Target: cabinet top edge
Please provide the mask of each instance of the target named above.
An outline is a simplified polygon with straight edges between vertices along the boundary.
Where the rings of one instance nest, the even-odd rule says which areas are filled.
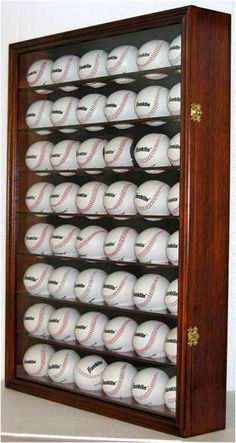
[[[9,45],[10,51],[19,54],[29,51],[34,51],[42,49],[51,48],[61,45],[69,44],[76,40],[81,39],[81,41],[95,38],[94,35],[96,32],[96,38],[104,38],[112,34],[130,32],[134,32],[143,28],[144,29],[152,28],[158,25],[163,26],[181,22],[188,12],[196,10],[201,10],[207,13],[218,13],[230,16],[230,14],[227,14],[216,11],[190,5],[183,7],[147,14],[136,16],[114,21],[72,30],[41,37],[37,37],[32,39],[13,43]]]

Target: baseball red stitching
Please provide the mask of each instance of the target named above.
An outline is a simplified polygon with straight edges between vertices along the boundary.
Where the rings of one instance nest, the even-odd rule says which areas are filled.
[[[107,208],[109,211],[112,211],[119,208],[120,205],[124,202],[126,195],[126,194],[128,190],[133,184],[131,183],[126,183],[123,187],[121,191],[118,199],[116,203],[112,206]]]
[[[107,295],[104,297],[106,300],[110,300],[114,298],[118,295],[125,285],[127,280],[129,279],[130,275],[126,275],[119,284],[116,290],[111,293],[113,294]]]
[[[149,56],[147,60],[145,62],[141,63],[140,62],[138,57],[137,59],[137,63],[140,68],[144,68],[150,65],[155,59],[159,54],[160,51],[163,44],[163,40],[161,43],[157,43],[154,50],[153,51]]]
[[[117,151],[114,156],[113,156],[111,160],[107,159],[106,158],[106,162],[108,165],[112,164],[118,160],[123,153],[124,152],[124,148],[126,144],[126,142],[130,139],[127,137],[125,138],[121,141],[121,142]]]
[[[49,143],[51,142],[43,142],[40,149],[40,153],[36,165],[30,167],[31,170],[37,170],[39,167],[43,162],[45,158],[46,151],[46,147],[51,144]]]
[[[144,117],[148,118],[154,116],[154,117],[157,115],[155,115],[158,110],[159,104],[159,99],[161,92],[161,87],[158,87],[154,100],[154,102],[151,110],[147,113],[146,113]]]
[[[109,73],[114,73],[114,71],[115,71],[121,67],[124,60],[129,49],[128,45],[123,51],[120,56],[116,62],[113,66],[109,67]],[[109,60],[108,61],[109,63]]]
[[[55,169],[60,167],[68,158],[71,152],[71,149],[75,143],[74,139],[73,141],[68,142],[68,143],[65,148],[65,150],[62,157],[61,157],[57,163],[56,164],[53,158],[53,168]]]
[[[44,183],[44,184],[41,188],[39,193],[38,196],[34,202],[35,203],[30,204],[29,202],[28,207],[31,211],[32,211],[36,209],[39,204],[41,203],[44,196],[44,192],[47,187],[50,183]],[[42,185],[42,183],[39,184]]]
[[[138,353],[142,353],[147,351],[150,350],[155,343],[155,342],[157,335],[158,332],[162,325],[163,324],[157,323],[159,324],[155,324],[155,325],[150,336],[150,337],[147,342],[144,346],[139,348],[136,345],[135,347],[135,351]]]
[[[179,204],[178,206],[171,210],[172,215],[179,215]]]
[[[34,328],[35,329],[32,329],[30,333],[32,333],[32,334],[37,332],[42,326],[43,321],[44,313],[47,307],[48,306],[41,306],[39,314],[37,323]]]
[[[45,108],[46,104],[46,100],[42,100],[40,106],[38,113],[38,115],[36,115],[36,117],[35,121],[30,123],[32,128],[38,127],[39,124]],[[36,101],[35,103],[37,103]]]
[[[125,371],[128,365],[127,364],[123,364],[121,367],[119,377],[117,381],[117,385],[116,386],[113,390],[109,392],[111,396],[116,395],[119,391],[123,384],[125,376]]]
[[[97,234],[101,233],[105,233],[104,230],[99,230],[91,234],[86,238],[83,240],[81,242],[78,246],[78,250],[79,250],[89,243]]]
[[[103,96],[98,96],[92,104],[90,108],[87,112],[85,116],[81,117],[80,118],[80,123],[83,124],[89,121],[89,120],[93,115],[96,110],[96,106],[100,99],[103,99]]]
[[[115,111],[111,114],[107,116],[107,117],[109,121],[116,120],[120,115],[124,109],[128,101],[128,98],[131,93],[129,90],[128,92],[126,92],[124,96],[123,96],[120,104],[116,111]]]
[[[96,183],[93,187],[92,192],[90,196],[90,199],[87,205],[83,208],[82,209],[79,205],[78,207],[81,212],[81,213],[85,213],[93,207],[94,205],[95,204],[99,189],[102,185],[102,183]]]
[[[83,298],[83,299],[87,297],[89,294],[93,285],[95,274],[96,276],[97,270],[96,270],[92,272],[89,279],[88,283],[83,293],[80,297],[80,299]]]
[[[92,338],[93,334],[95,331],[96,324],[98,319],[102,314],[98,313],[97,314],[93,315],[91,323],[89,327],[88,333],[87,334],[84,338],[79,340],[79,342],[84,344],[85,342],[90,340]]]
[[[66,188],[58,201],[55,203],[52,201],[50,201],[51,207],[55,208],[56,207],[60,205],[61,203],[65,202],[65,201],[68,196],[70,192],[73,187],[73,183],[70,183]]]
[[[124,244],[126,238],[130,230],[129,226],[128,228],[127,226],[122,232],[117,244],[114,250],[110,252],[106,252],[106,255],[109,257],[111,257],[115,255],[120,252]]]
[[[73,228],[61,242],[57,244],[53,244],[52,241],[53,243],[53,235],[52,238],[50,239],[50,243],[51,245],[53,250],[57,249],[61,249],[60,248],[65,246],[71,239],[74,233],[76,232],[77,228],[75,228],[77,227]]]
[[[85,372],[80,368],[76,366],[75,369],[76,372],[86,378],[91,379],[96,379],[101,378],[101,376],[103,371],[102,369],[101,373],[97,374],[88,374]]]
[[[71,269],[67,269],[64,273],[63,275],[60,283],[56,290],[53,291],[54,296],[55,295],[60,293],[60,292],[63,288],[66,282],[68,274],[71,272]]]
[[[142,257],[148,254],[155,245],[155,242],[158,237],[158,236],[163,232],[159,230],[153,235],[149,242],[143,249],[141,252],[137,252],[137,255],[140,257]]]
[[[40,354],[40,365],[39,369],[34,372],[33,375],[35,376],[40,375],[40,373],[44,367],[46,359],[46,346],[48,345],[42,345],[41,351]]]
[[[107,337],[104,341],[105,345],[110,345],[114,344],[117,340],[119,340],[125,331],[127,325],[133,320],[129,318],[130,319],[126,319],[121,326],[113,336],[113,337],[107,339]]]
[[[54,378],[59,378],[63,373],[67,366],[69,358],[69,350],[66,354],[62,364],[61,367],[55,375],[54,373]]]
[[[153,392],[155,388],[156,382],[158,378],[159,374],[160,373],[156,372],[155,373],[152,378],[151,382],[147,390],[142,394],[137,394],[135,391],[135,398],[141,400],[143,400],[149,397]]]
[[[62,116],[60,120],[59,120],[55,123],[54,124],[55,126],[59,126],[64,124],[68,117],[70,113],[73,103],[73,102],[75,99],[75,97],[71,97],[69,100],[66,110],[64,112],[64,116]]]
[[[166,357],[167,356],[169,360],[173,362],[173,359],[175,363],[177,359],[177,357],[176,353],[175,355],[169,354],[171,353],[166,353]]]
[[[62,71],[61,78],[60,76],[57,80],[57,83],[61,83],[64,82],[67,76],[69,71],[70,65],[72,61],[75,57],[74,55],[71,55],[68,59],[65,66],[64,70]]]
[[[48,229],[52,227],[50,225],[46,225],[41,233],[40,237],[38,239],[34,244],[35,245],[30,245],[30,251],[34,251],[36,250],[40,247],[41,247],[46,238],[46,234]],[[26,241],[28,240],[26,236]]]
[[[57,337],[64,333],[65,330],[68,324],[69,318],[69,316],[72,311],[72,309],[70,309],[66,311],[64,315],[62,323],[60,327],[57,331],[53,333],[53,337]]]
[[[146,298],[143,302],[139,303],[138,304],[139,307],[145,307],[149,304],[152,299],[156,289],[156,287],[160,279],[160,277],[158,276],[156,276],[150,288],[149,293],[148,293]]]
[[[29,286],[27,281],[27,289],[30,290],[34,290],[38,288],[42,283],[47,274],[50,269],[49,265],[48,267],[45,268],[42,273],[37,282],[34,283],[36,284]]]
[[[138,160],[140,162],[138,163],[144,164],[149,162],[153,158],[157,151],[158,150],[161,138],[163,138],[163,136],[159,136],[156,141],[153,147],[147,156]]]
[[[43,62],[42,60],[40,67],[36,76],[34,80],[30,81],[27,77],[27,80],[31,87],[32,86],[38,81],[43,74],[45,70],[48,63],[48,60],[44,60]]]
[[[97,148],[102,141],[101,139],[98,139],[94,144],[91,150],[91,151],[87,157],[84,161],[81,161],[79,158],[79,164],[80,166],[84,166],[90,162],[94,157],[96,153]]]
[[[149,200],[146,205],[143,206],[137,203],[135,205],[139,212],[140,211],[146,211],[152,208],[153,204],[155,204],[157,201],[161,193],[162,188],[166,186],[165,184],[161,184],[156,190],[153,196]]]

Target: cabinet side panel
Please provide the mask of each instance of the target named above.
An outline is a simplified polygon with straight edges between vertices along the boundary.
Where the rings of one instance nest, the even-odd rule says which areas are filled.
[[[186,414],[185,436],[194,435],[224,428],[225,421],[227,312],[228,250],[229,190],[229,167],[230,83],[230,15],[205,11],[191,6],[187,16],[187,26],[186,43],[189,50],[186,60],[187,80],[187,109],[185,138],[189,155],[188,167],[189,187],[189,236],[188,240],[189,268],[184,271],[188,274],[188,327],[197,326],[200,334],[199,342],[196,347],[187,347],[187,379]],[[190,120],[190,103],[200,103],[203,111],[202,120],[199,124]]]

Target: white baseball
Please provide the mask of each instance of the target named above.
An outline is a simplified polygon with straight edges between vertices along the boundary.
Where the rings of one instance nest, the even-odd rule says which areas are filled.
[[[119,316],[112,319],[108,322],[104,330],[103,335],[103,339],[105,347],[109,350],[115,352],[129,352],[134,350],[132,341],[135,331],[137,327],[137,322],[131,318],[123,316]]]
[[[172,116],[173,115],[180,115],[181,103],[181,83],[177,83],[177,84],[173,86],[170,90],[167,98],[167,102],[168,108]]]
[[[181,35],[178,35],[170,44],[169,53],[168,57],[169,57],[170,64],[174,66],[181,65]]]
[[[164,404],[164,398],[165,386],[169,379],[168,375],[162,370],[155,368],[150,367],[140,370],[133,380],[132,394],[134,398],[138,403],[142,405],[146,405],[155,406]]]
[[[164,344],[167,336],[171,329],[164,323],[156,320],[148,320],[138,326],[135,332],[133,339],[133,344],[135,352],[140,356],[144,358],[157,359],[165,357]]]
[[[107,316],[100,312],[87,312],[82,315],[81,316],[78,321],[75,328],[75,334],[76,338],[80,345],[87,347],[96,347],[103,346],[103,333],[106,326],[109,320]]]
[[[166,264],[168,263],[168,257],[167,259],[166,249],[169,236],[168,232],[160,228],[147,228],[138,235],[136,240],[135,247],[135,253],[138,260],[143,263],[147,263]]]
[[[161,181],[155,180],[149,180],[140,185],[137,189],[134,201],[136,209],[139,214],[146,215],[169,215],[169,211],[167,205],[167,200],[170,188],[167,184]]]
[[[50,245],[52,252],[56,255],[60,256],[77,257],[78,255],[76,248],[76,241],[80,231],[77,227],[73,225],[66,224],[57,227],[54,231],[51,237],[50,241]]]
[[[179,166],[180,164],[180,133],[178,133],[170,140],[170,144],[168,150],[168,157],[170,161],[173,166]]]
[[[179,216],[179,197],[180,187],[180,183],[175,183],[177,184],[173,185],[169,191],[168,195],[167,204],[169,210],[171,214],[175,216]]]
[[[167,308],[171,313],[176,314],[177,314],[178,310],[178,279],[174,279],[169,285],[166,292],[165,299],[165,303]]]
[[[136,98],[137,94],[135,92],[128,90],[120,90],[115,92],[108,96],[105,106],[105,110],[104,110],[107,120],[112,122],[115,121],[134,119],[137,119],[137,115],[135,110],[135,106]],[[113,125],[119,129],[124,129],[132,127],[134,125],[127,123],[119,124]]]
[[[86,269],[80,272],[79,276],[77,278],[75,283],[74,292],[77,298],[81,301],[87,303],[99,303],[103,302],[102,287],[103,289],[104,282],[107,276],[106,272],[102,270],[94,268],[89,268],[91,269]]]
[[[169,410],[175,413],[176,409],[176,376],[170,378],[166,385],[164,394],[164,398],[165,404]]]
[[[26,271],[23,277],[23,283],[26,290],[26,291],[32,295],[49,295],[48,287],[47,289],[49,279],[54,269],[51,265],[43,263],[38,263],[30,266]]]
[[[168,57],[169,49],[169,43],[163,40],[152,40],[143,44],[140,48],[138,52],[137,60],[137,64],[140,71],[161,68],[170,66],[170,62]],[[167,74],[159,73],[154,74],[149,74],[145,75],[146,78],[153,79],[161,79],[167,76]]]
[[[51,152],[53,148],[53,144],[47,141],[39,141],[41,142],[36,142],[31,145],[28,149],[25,156],[25,162],[28,169],[36,173],[36,175],[43,176],[49,175],[49,172],[41,172],[41,173],[35,172],[41,170],[44,171],[51,171],[52,167],[50,162],[50,158]]]
[[[74,369],[76,365],[80,359],[79,355],[74,351],[70,349],[63,349],[58,351],[53,354],[49,361],[48,368],[48,375],[52,381],[63,384],[66,383],[74,383]]]
[[[104,113],[104,109],[106,101],[106,97],[103,95],[93,93],[95,94],[90,94],[83,97],[80,101],[77,110],[77,119],[81,125],[87,124],[98,123],[102,122],[107,121],[106,117]],[[103,129],[103,126],[88,126],[86,129],[90,131],[97,131]]]
[[[50,203],[50,196],[54,189],[54,185],[50,183],[46,182],[38,182],[31,186],[28,190],[26,194],[25,201],[27,207],[30,212],[41,213],[41,214],[46,213],[51,213],[52,211]]]
[[[45,344],[37,344],[32,346],[28,348],[24,355],[23,360],[23,365],[24,369],[28,375],[35,377],[45,377],[48,373],[48,367],[49,361],[55,351],[51,345]]]
[[[69,182],[63,182],[56,186],[55,187],[50,196],[50,204],[53,212],[64,215],[60,217],[68,218],[71,216],[65,214],[74,214],[78,213],[78,209],[76,205],[76,198],[79,191],[79,187],[77,184]]]
[[[136,258],[134,248],[137,236],[138,235],[135,229],[128,227],[118,227],[111,230],[107,235],[105,240],[104,249],[106,255],[109,260],[118,261],[122,262],[123,261],[131,262],[136,261]]]
[[[79,59],[80,58],[75,55],[66,55],[59,57],[53,64],[51,77],[53,83],[61,83],[75,81],[81,80],[78,74]],[[70,92],[75,90],[79,88],[75,86],[66,86],[64,87],[60,87],[60,89],[66,92]]]
[[[95,259],[102,260],[100,259],[105,259],[104,246],[105,239],[107,232],[102,226],[91,225],[81,230],[77,238],[76,245],[77,251],[79,256],[84,258]]]
[[[166,252],[168,259],[173,265],[178,265],[179,246],[179,231],[175,231],[174,233],[170,235],[167,243]]]
[[[104,371],[102,377],[102,388],[104,393],[108,396],[112,398],[119,398],[123,399],[132,397],[132,388],[134,376],[138,373],[136,369],[132,364],[125,362],[121,361],[119,362],[115,362],[109,365]]]
[[[67,266],[61,266],[54,270],[50,277],[48,284],[48,289],[50,293],[54,298],[59,299],[75,299],[74,288],[75,282],[79,274],[79,271],[71,267]]]
[[[99,356],[95,355],[90,355],[81,359],[77,364],[74,369],[74,379],[75,383],[79,389],[91,391],[97,391],[102,389],[101,385],[102,375],[104,371],[107,366],[107,364],[103,358]]]
[[[104,282],[102,290],[102,295],[106,303],[111,306],[121,306],[119,307],[131,306],[133,305],[133,301],[132,297],[133,289],[137,279],[134,275],[128,272],[124,271],[117,271],[108,275]]]
[[[30,253],[43,255],[43,254],[47,255],[51,255],[52,253],[50,246],[50,239],[53,232],[55,228],[51,224],[43,223],[39,223],[32,226],[27,230],[24,241],[27,249]]]
[[[167,357],[172,363],[176,364],[177,362],[177,327],[176,327],[172,329],[171,330],[167,336],[166,339],[164,346],[165,353]]]
[[[132,215],[137,213],[136,206],[135,208],[134,200],[136,193],[137,189],[137,185],[128,181],[119,181],[109,185],[104,195],[104,206],[108,214],[115,215]]]
[[[97,138],[90,138],[81,143],[77,150],[77,161],[80,168],[85,170],[88,174],[97,174],[101,172],[98,168],[102,169],[106,166],[103,155],[105,145],[107,141]],[[95,167],[95,171],[91,170]],[[85,169],[89,167],[89,170]]]
[[[23,324],[26,330],[30,335],[39,336],[45,336],[49,335],[48,326],[48,322],[50,317],[55,309],[51,306],[47,304],[43,303],[39,303],[32,305],[28,308],[24,314]]]
[[[95,181],[86,183],[81,186],[77,195],[76,202],[77,207],[80,213],[85,215],[90,214],[106,214],[106,210],[103,201],[104,195],[107,189],[107,185],[101,182]],[[99,218],[97,217],[87,217],[90,218]]]
[[[54,311],[49,320],[48,325],[48,329],[51,336],[56,340],[60,340],[65,341],[70,340],[75,340],[75,332],[74,334],[76,324],[80,316],[79,312],[73,308],[64,307]]]
[[[106,76],[108,75],[106,68],[107,54],[104,50],[99,49],[97,50],[93,50],[89,51],[82,56],[80,60],[79,67],[79,74],[81,79],[89,79]],[[88,86],[95,88],[103,87],[106,83],[98,82],[88,83]]]
[[[138,71],[137,58],[138,51],[136,47],[129,45],[124,45],[117,47],[110,52],[107,59],[106,66],[109,75],[115,75]],[[134,81],[134,79],[128,77],[126,78],[115,79],[115,82],[119,84],[125,84],[130,83]]]
[[[148,86],[140,91],[137,96],[135,104],[135,110],[137,115],[139,119],[152,118],[166,116],[171,115],[167,106],[167,99],[169,91],[168,89],[161,86]],[[165,122],[159,120],[157,121],[152,121],[146,122],[150,126],[158,126],[164,124]]]
[[[52,101],[46,100],[39,100],[34,102],[29,106],[29,107],[26,113],[26,123],[28,127],[34,129],[43,128],[47,128],[52,126],[52,123],[50,117],[53,105]],[[42,130],[37,130],[36,133],[40,135],[48,135],[51,131],[46,129],[40,129]]]
[[[53,65],[53,61],[48,59],[43,59],[39,60],[36,60],[29,68],[27,72],[26,77],[27,82],[30,87],[35,87],[43,85],[47,85],[52,83],[51,78],[51,74]],[[36,92],[40,94],[47,94],[53,91],[46,89],[37,89]]]
[[[166,278],[160,275],[152,274],[147,274],[140,277],[135,284],[133,290],[133,301],[135,305],[139,310],[146,311],[161,311],[166,309],[165,302],[165,296],[167,288],[168,288],[169,282]]]
[[[133,160],[131,154],[131,150],[133,143],[133,139],[124,136],[120,136],[112,139],[105,145],[104,154],[104,159],[107,166],[111,168],[115,167],[122,168],[126,166],[133,166]],[[126,172],[130,169],[113,169],[113,171],[119,173]]]
[[[60,126],[78,125],[78,121],[76,116],[78,105],[79,107],[79,102],[78,98],[71,96],[67,97],[62,97],[55,101],[53,104],[50,116],[52,125],[62,127]],[[60,132],[67,133],[77,132],[77,129],[69,128],[61,129]]]
[[[50,159],[51,166],[54,170],[59,171],[75,171],[78,169],[77,158],[77,150],[79,146],[79,142],[74,140],[63,140],[56,144],[53,148],[51,152]],[[58,172],[63,176],[68,176],[73,175],[73,172]]]
[[[148,167],[148,168],[167,166],[171,165],[170,161],[168,157],[168,150],[170,141],[168,137],[164,134],[160,134],[150,133],[141,138],[138,142],[135,147],[134,154],[135,159],[140,168],[144,168]],[[145,171],[148,173],[160,173],[164,171],[160,170],[150,170],[146,169]]]

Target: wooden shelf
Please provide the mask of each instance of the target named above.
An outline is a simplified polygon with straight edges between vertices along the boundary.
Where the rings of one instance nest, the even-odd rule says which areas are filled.
[[[72,173],[76,175],[86,174],[87,177],[89,172],[95,171],[99,172],[103,174],[106,173],[110,173],[114,174],[114,172],[119,171],[120,173],[124,172],[137,172],[144,173],[148,170],[148,173],[156,174],[156,171],[171,171],[180,172],[180,166],[164,166],[148,167],[142,168],[137,166],[133,166],[119,167],[114,166],[113,168],[109,167],[99,168],[90,168],[67,170],[47,170],[49,171],[41,170],[35,170],[33,171],[28,169],[26,170],[22,170],[21,173],[26,174],[46,173],[56,175],[54,174]],[[88,175],[92,178],[93,174]]]
[[[181,65],[178,66],[172,66],[155,69],[146,70],[142,71],[135,71],[123,74],[114,75],[110,75],[106,76],[80,80],[61,83],[52,83],[47,85],[43,85],[35,87],[20,87],[17,89],[21,92],[37,92],[37,90],[56,90],[61,87],[70,86],[76,86],[78,87],[99,82],[108,83],[114,82],[117,79],[127,78],[131,78],[135,80],[145,77],[145,75],[149,74],[157,74],[176,75],[181,76]],[[160,80],[156,79],[155,82]],[[104,87],[102,86],[99,90]]]
[[[23,211],[18,211],[17,213],[24,216],[27,215],[53,216],[60,217],[58,216],[68,217],[83,218],[81,219],[88,218],[98,218],[105,219],[103,218],[114,219],[127,219],[131,220],[142,219],[153,221],[164,220],[179,220],[179,216],[167,215],[148,215],[146,216],[138,214],[132,215],[128,215],[120,214],[122,215],[98,214],[92,214],[70,213],[66,213],[46,212],[42,213]]]

